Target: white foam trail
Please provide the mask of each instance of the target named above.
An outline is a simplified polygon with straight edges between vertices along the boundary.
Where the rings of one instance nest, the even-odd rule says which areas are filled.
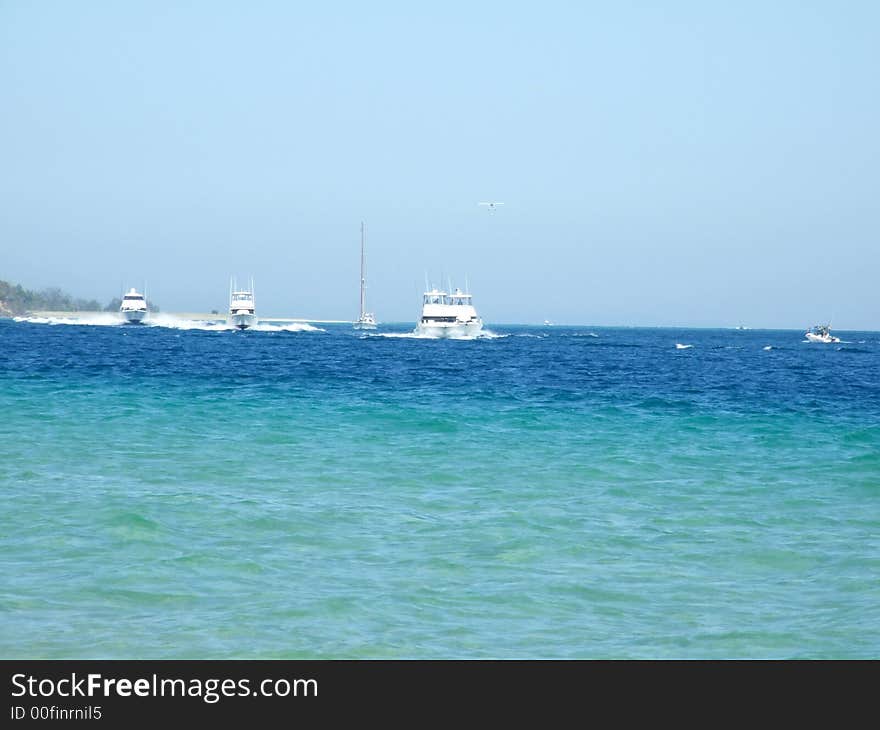
[[[510,336],[506,334],[498,334],[485,329],[478,333],[473,335],[461,335],[449,337],[442,337],[413,331],[404,333],[372,333],[366,334],[362,337],[381,337],[411,339],[440,340],[467,340],[490,339],[498,339]]]
[[[182,330],[223,331],[232,331],[238,329],[223,319],[215,320],[196,320],[176,318],[173,314],[161,314],[151,315],[145,321],[146,325]],[[325,332],[325,330],[306,323],[295,322],[281,325],[268,323],[262,323],[258,321],[257,325],[247,328],[251,331],[270,332]]]
[[[111,312],[105,313],[94,313],[87,316],[77,316],[75,312],[69,317],[15,317],[14,320],[18,322],[26,322],[36,324],[63,325],[98,326],[111,326],[122,325],[123,321],[117,313]]]
[[[496,339],[508,337],[510,335],[504,334],[499,334],[494,332],[490,330],[485,329],[473,337],[463,337],[460,339]]]
[[[319,328],[307,323],[301,323],[297,322],[281,325],[257,322],[259,323],[250,329],[254,331],[271,332],[325,332],[326,330]]]
[[[413,332],[407,332],[405,333],[367,333],[361,336],[364,338],[377,337],[393,338],[416,339],[436,339],[436,338],[426,335]]]
[[[773,346],[768,345],[763,348],[764,351],[769,351],[774,349]]]
[[[15,317],[16,321],[40,324],[63,325],[100,326],[130,326],[117,313],[109,312],[107,313],[98,313],[87,316],[55,317]],[[140,325],[132,324],[131,327],[144,326],[163,327],[182,330],[200,329],[205,330],[215,330],[234,329],[224,322],[220,322],[180,319],[169,314],[154,314],[150,313]]]
[[[676,349],[682,350],[687,349],[689,349],[695,347],[691,344],[686,344],[676,343],[675,345]]]
[[[159,314],[150,314],[145,320],[144,324],[149,326],[160,327],[182,330],[192,330],[221,331],[235,329],[224,321],[182,319],[170,314],[157,313]]]

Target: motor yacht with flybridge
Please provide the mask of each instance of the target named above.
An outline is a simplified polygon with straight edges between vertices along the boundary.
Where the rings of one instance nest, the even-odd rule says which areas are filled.
[[[239,329],[246,329],[257,324],[257,318],[255,313],[254,292],[253,280],[251,279],[249,289],[239,288],[234,277],[230,283],[230,298],[229,313],[227,319],[228,324]]]
[[[138,324],[142,323],[146,316],[148,311],[145,295],[139,292],[134,288],[130,288],[129,292],[123,295],[119,311],[125,323]]]
[[[451,294],[435,288],[423,293],[422,314],[416,328],[416,334],[429,337],[446,338],[472,337],[480,333],[483,324],[472,303],[472,295],[456,288]]]

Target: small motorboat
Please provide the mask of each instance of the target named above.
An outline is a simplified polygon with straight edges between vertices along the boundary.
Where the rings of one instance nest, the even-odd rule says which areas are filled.
[[[830,325],[817,325],[809,329],[805,334],[806,341],[814,343],[837,343],[841,342],[840,338],[830,334],[831,329]]]

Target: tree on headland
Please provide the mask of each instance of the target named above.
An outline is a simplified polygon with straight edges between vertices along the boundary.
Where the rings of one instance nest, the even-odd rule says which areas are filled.
[[[80,298],[75,298],[57,287],[50,287],[35,294],[34,297],[38,306],[31,307],[31,309],[38,309],[54,311],[96,311],[102,309],[100,304],[96,299],[88,300]]]

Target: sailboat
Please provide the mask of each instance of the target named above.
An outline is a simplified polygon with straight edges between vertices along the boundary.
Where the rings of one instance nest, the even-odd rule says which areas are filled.
[[[376,321],[373,314],[365,311],[366,305],[365,294],[366,294],[365,271],[365,250],[364,246],[365,232],[365,227],[363,221],[361,224],[361,266],[360,289],[360,314],[359,318],[353,325],[355,329],[368,330],[376,329]]]

